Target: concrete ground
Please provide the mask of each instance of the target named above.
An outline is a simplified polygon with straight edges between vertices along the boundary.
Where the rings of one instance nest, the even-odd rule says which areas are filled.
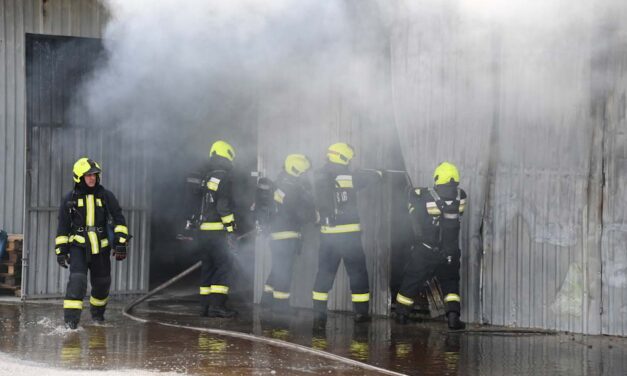
[[[105,324],[92,323],[88,312],[84,312],[80,330],[73,331],[63,328],[61,302],[16,304],[12,302],[0,302],[0,367],[14,374],[60,375],[65,374],[121,374],[296,375],[324,374],[337,375],[365,375],[384,374],[359,363],[378,367],[399,373],[416,375],[627,375],[627,339],[603,336],[589,336],[478,326],[471,326],[465,332],[450,332],[443,321],[413,322],[403,327],[386,318],[376,318],[370,323],[354,324],[350,313],[332,313],[325,328],[315,328],[312,324],[312,313],[308,310],[294,310],[288,313],[274,313],[256,306],[240,307],[241,314],[235,319],[200,318],[197,314],[196,296],[161,295],[137,307],[132,313],[139,318],[155,322],[142,323],[122,315],[122,302],[112,302]],[[237,337],[215,333],[221,330],[250,335]],[[303,347],[290,347],[290,342]]]

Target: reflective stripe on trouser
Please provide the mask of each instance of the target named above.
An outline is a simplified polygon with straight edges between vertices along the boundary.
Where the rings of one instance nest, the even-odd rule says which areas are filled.
[[[361,294],[352,294],[351,298],[353,303],[359,303],[368,302],[370,297],[370,294],[368,293],[363,293]]]
[[[399,293],[397,293],[396,300],[399,303],[408,306],[413,306],[414,302],[414,300],[403,295]]]
[[[264,287],[264,292],[267,292],[272,293],[274,291],[273,287],[267,284],[265,284]]]
[[[107,297],[103,299],[99,299],[92,296],[90,296],[90,305],[97,307],[105,307],[108,301],[108,297]]]
[[[321,233],[326,234],[335,234],[346,233],[359,232],[361,231],[360,224],[358,223],[356,224],[346,224],[334,226],[321,226]]]
[[[365,257],[361,241],[361,232],[349,232],[351,233],[322,234],[320,240],[320,250],[318,264],[318,270],[313,290],[315,292],[326,293],[331,289],[341,260],[343,260],[349,277],[350,285],[350,290],[357,300],[353,301],[355,310],[359,313],[367,313],[369,308],[369,285]]]
[[[461,302],[460,296],[458,294],[450,293],[444,297],[444,302],[448,303],[449,302]]]
[[[322,301],[328,301],[328,293],[320,292],[313,291],[312,296],[313,300]]]
[[[210,285],[210,290],[211,294],[228,294],[229,292],[229,288],[228,286],[220,285],[212,285],[211,287]]]
[[[63,304],[64,309],[71,309],[82,310],[83,306],[83,301],[81,300],[70,300],[66,299],[65,301],[64,299],[64,306]]]
[[[302,236],[299,232],[293,231],[283,231],[279,232],[275,232],[271,233],[271,239],[274,240],[296,239],[298,239]]]
[[[211,293],[211,289],[210,286],[201,286],[199,291],[200,295],[209,295]]]
[[[290,298],[290,293],[288,292],[275,291],[277,290],[273,291],[273,295],[274,299],[285,300]]]

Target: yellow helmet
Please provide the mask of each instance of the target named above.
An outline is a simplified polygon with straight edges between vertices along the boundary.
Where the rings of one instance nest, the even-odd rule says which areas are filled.
[[[344,165],[348,165],[351,160],[354,156],[354,150],[349,144],[345,143],[335,143],[330,145],[327,152],[327,157],[330,162]]]
[[[284,165],[285,171],[291,175],[295,176],[299,176],[309,170],[311,166],[309,159],[305,155],[299,154],[291,154],[286,157]]]
[[[435,185],[439,185],[446,184],[452,181],[459,184],[459,173],[457,168],[454,164],[447,162],[443,162],[435,169],[434,174]]]
[[[214,154],[227,159],[232,162],[235,156],[235,152],[232,146],[228,143],[224,141],[220,140],[213,143],[210,150],[210,159]]]
[[[86,157],[78,159],[75,163],[73,167],[73,178],[74,182],[79,183],[81,178],[85,175],[92,174],[100,174],[102,171],[100,165],[96,162]]]

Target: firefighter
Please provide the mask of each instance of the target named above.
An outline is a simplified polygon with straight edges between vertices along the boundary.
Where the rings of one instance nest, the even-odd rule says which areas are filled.
[[[465,209],[467,197],[465,191],[459,188],[459,172],[455,165],[448,162],[443,162],[434,170],[434,188],[417,188],[410,192],[408,206],[415,238],[411,256],[406,266],[401,287],[396,297],[397,305],[397,321],[402,324],[407,323],[408,316],[414,303],[414,298],[423,287],[425,282],[435,276],[439,281],[443,292],[446,305],[446,315],[449,328],[454,330],[465,329],[465,324],[460,320],[461,302],[459,291],[459,273],[461,252],[459,246],[459,239],[461,219]]]
[[[374,170],[364,170],[350,171],[350,163],[354,156],[354,149],[346,143],[336,143],[329,146],[327,153],[327,163],[316,172],[314,182],[317,206],[321,220],[321,231],[318,269],[312,294],[316,326],[322,326],[326,324],[328,293],[333,284],[340,261],[343,260],[349,276],[352,301],[355,314],[354,318],[355,322],[364,322],[369,320],[369,302],[370,298],[369,283],[365,257],[361,240],[361,229],[357,204],[357,191],[380,179],[382,172]]]
[[[270,246],[272,253],[272,267],[264,288],[264,301],[268,301],[272,295],[272,309],[277,312],[287,312],[289,308],[290,289],[294,256],[299,253],[302,246],[302,238],[301,229],[305,224],[314,222],[316,218],[315,206],[310,183],[305,173],[310,169],[311,163],[305,155],[299,154],[291,154],[286,157],[284,164],[284,169],[277,178],[273,186],[272,205],[262,205],[270,209],[268,225],[270,234]]]
[[[216,141],[210,149],[208,166],[199,179],[191,179],[196,186],[193,204],[193,215],[185,229],[196,230],[196,238],[202,254],[201,281],[200,289],[201,307],[200,315],[204,317],[232,317],[236,315],[235,311],[227,308],[226,303],[230,288],[229,280],[232,273],[232,264],[233,260],[230,251],[235,242],[234,233],[236,228],[232,187],[232,165],[235,155],[233,147],[225,141]]]
[[[78,160],[73,167],[74,188],[62,199],[58,216],[58,227],[55,242],[55,251],[58,264],[65,269],[69,264],[70,274],[64,302],[64,319],[66,327],[76,329],[79,323],[87,286],[87,274],[89,269],[91,286],[90,307],[91,316],[94,321],[104,321],[104,315],[108,300],[111,281],[111,253],[119,262],[127,257],[127,245],[130,237],[124,216],[116,197],[100,184],[101,166],[87,157]]]

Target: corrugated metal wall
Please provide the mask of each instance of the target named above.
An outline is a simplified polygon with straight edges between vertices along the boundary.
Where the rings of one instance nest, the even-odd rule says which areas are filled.
[[[380,50],[379,74],[372,78],[373,86],[382,88],[379,98],[359,98],[359,94],[342,92],[341,85],[319,80],[307,71],[297,72],[303,85],[281,95],[264,95],[259,102],[260,167],[274,178],[287,152],[307,152],[319,168],[327,144],[341,139],[355,144],[358,152],[356,164],[366,167],[386,167],[387,153],[393,145],[383,125],[397,125],[406,165],[416,185],[429,185],[434,165],[446,158],[460,165],[463,185],[471,199],[463,227],[462,289],[465,320],[477,322],[568,330],[588,333],[627,334],[626,256],[625,191],[626,152],[625,125],[626,97],[624,35],[609,35],[616,53],[598,61],[591,57],[600,47],[594,43],[595,30],[579,26],[567,37],[548,41],[546,50],[517,45],[519,39],[496,26],[480,33],[458,13],[453,1],[443,2],[441,9],[409,9],[400,1],[389,29],[362,27],[380,15],[365,3],[347,8],[356,18],[357,48]],[[24,36],[25,32],[99,37],[106,17],[95,1],[61,0],[38,1],[0,0],[0,209],[0,226],[12,232],[23,232],[25,151]],[[380,186],[364,193],[361,208],[365,231],[363,235],[374,300],[373,313],[388,313],[389,254],[384,204],[372,204],[382,194]],[[308,243],[297,263],[293,288],[295,306],[311,306],[310,293],[317,266],[315,231],[310,230]],[[346,274],[341,268],[330,301],[331,309],[348,309],[350,305]],[[257,294],[269,269],[268,253],[262,253],[256,269]],[[613,84],[594,89],[599,77]],[[322,98],[312,93],[320,90],[329,94]]]
[[[510,29],[495,24],[480,30],[460,13],[455,0],[430,8],[413,7],[407,2],[399,2],[389,29],[389,56],[381,49],[380,74],[381,97],[364,108],[346,100],[329,83],[329,93],[324,104],[317,98],[275,98],[280,105],[270,106],[272,117],[261,116],[260,128],[269,138],[260,139],[263,167],[279,166],[281,156],[296,149],[322,157],[324,145],[335,138],[356,143],[359,157],[366,138],[377,134],[367,122],[354,122],[361,115],[384,130],[386,124],[396,123],[405,163],[415,185],[431,185],[433,168],[442,160],[450,160],[460,166],[463,187],[469,193],[470,203],[463,223],[462,290],[465,320],[523,327],[535,327],[589,333],[625,334],[626,291],[625,251],[625,130],[624,35],[597,36],[606,26],[605,14],[591,12],[584,26],[559,24],[558,38],[541,38],[541,44],[530,44]],[[383,223],[379,222],[363,232],[371,280],[386,281],[372,290],[377,307],[390,298],[385,292],[389,269]],[[301,259],[296,273],[301,278],[293,290],[297,305],[307,306],[316,266],[314,243]],[[347,294],[346,275],[339,274],[331,308],[345,309],[350,307]],[[372,159],[360,160],[361,164],[383,166],[387,158],[379,152],[394,145],[384,142],[366,147]],[[609,43],[617,53],[609,56],[599,48],[599,39]],[[258,287],[267,271],[268,260],[264,258],[264,268],[258,270]],[[383,45],[377,37],[361,44]],[[363,12],[355,18],[374,16]]]
[[[433,170],[441,161],[448,160],[457,164],[461,172],[461,185],[470,197],[462,227],[462,272],[461,291],[466,319],[477,320],[481,311],[480,286],[481,241],[480,234],[487,188],[486,181],[491,126],[494,120],[491,111],[493,107],[495,81],[490,76],[495,68],[488,38],[487,47],[472,49],[465,47],[463,25],[455,24],[455,14],[449,9],[442,8],[440,13],[414,13],[400,6],[391,31],[391,87],[395,123],[398,130],[405,163],[415,186],[431,186]],[[472,85],[468,82],[478,75],[485,77],[480,85]]]
[[[554,39],[529,40],[496,25],[480,31],[450,3],[435,10],[415,13],[399,5],[392,33],[392,88],[395,117],[407,166],[414,181],[424,185],[430,184],[432,169],[445,158],[459,165],[462,176],[461,184],[470,194],[469,210],[463,225],[462,288],[464,316],[469,321],[526,327],[536,327],[588,333],[625,334],[625,278],[624,179],[625,169],[624,110],[625,106],[624,85],[624,35],[601,35],[599,31],[609,29],[603,14],[589,13],[592,26],[561,25]],[[611,51],[621,51],[610,56],[602,49],[608,43]]]
[[[33,33],[94,37],[100,37],[102,28],[107,16],[97,1],[67,0],[0,0],[0,227],[12,233],[23,233],[24,215],[26,122],[25,109],[25,33]]]
[[[112,292],[137,293],[148,289],[149,242],[149,209],[150,197],[147,189],[148,183],[145,158],[135,147],[139,142],[139,135],[99,129],[79,128],[32,127],[29,139],[30,161],[34,167],[28,180],[30,196],[26,228],[26,249],[24,269],[23,297],[28,298],[41,298],[60,295],[64,291],[70,271],[58,267],[53,252],[56,233],[58,208],[61,197],[72,189],[73,182],[67,177],[72,176],[72,165],[79,156],[88,155],[98,161],[103,168],[102,185],[114,192],[122,207],[132,238],[127,260],[120,262],[112,261]]]
[[[605,27],[602,35],[607,42],[608,54],[606,60],[600,62],[598,81],[611,84],[598,111],[603,115],[605,133],[602,146],[605,183],[603,193],[603,233],[601,241],[602,283],[602,330],[603,334],[627,335],[627,50],[624,35],[618,33],[616,28]],[[609,19],[616,24],[623,24],[627,16],[627,5],[619,12],[614,12]]]

